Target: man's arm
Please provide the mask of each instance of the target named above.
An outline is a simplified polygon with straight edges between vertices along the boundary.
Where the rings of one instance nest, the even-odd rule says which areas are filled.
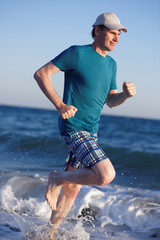
[[[63,102],[56,92],[54,88],[51,80],[51,76],[57,72],[61,70],[55,66],[52,62],[50,62],[48,63],[35,72],[34,77],[42,91],[46,96],[53,104],[56,108],[59,114],[63,119],[67,119],[75,115],[75,114],[77,110],[74,106],[65,104]]]
[[[110,90],[110,91],[107,97],[106,104],[111,108],[118,106],[123,103],[129,98],[134,96],[136,93],[136,89],[134,83],[132,83],[124,82],[123,87],[123,92],[119,93],[118,92],[117,90]]]

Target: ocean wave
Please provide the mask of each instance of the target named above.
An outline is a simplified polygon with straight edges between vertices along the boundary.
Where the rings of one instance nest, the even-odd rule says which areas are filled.
[[[160,160],[159,162],[160,157],[160,153],[156,153],[140,151],[130,149],[122,147],[121,148],[105,147],[104,146],[104,151],[106,152],[113,161],[116,166],[122,168],[122,167],[127,168],[145,169],[152,170],[160,170]]]
[[[43,171],[46,176],[53,169],[58,170],[62,170],[65,162],[65,160],[68,154],[68,150],[66,146],[62,141],[59,136],[55,135],[51,137],[45,136],[32,136],[28,134],[23,134],[16,132],[12,133],[8,132],[0,135],[1,163],[1,169],[8,171],[17,171],[28,172],[34,174],[37,172],[42,173]],[[111,160],[113,164],[116,169],[117,175],[116,181],[120,181],[124,185],[129,185],[131,182],[138,186],[147,188],[149,187],[156,189],[160,188],[159,182],[160,160],[160,153],[155,153],[133,150],[135,149],[120,147],[111,147],[106,145],[102,145],[103,149]],[[128,175],[128,179],[124,178]],[[147,179],[150,178],[150,181]]]
[[[29,134],[25,134],[14,132],[16,133],[10,132],[6,132],[8,133],[1,134],[0,137],[1,148],[3,148],[7,150],[16,152],[17,151],[32,151],[36,149],[37,151],[41,152],[46,151],[51,152],[55,150],[66,149],[65,145],[62,141],[59,135],[55,134],[51,137],[45,136],[33,136]],[[127,167],[132,167],[155,168],[160,167],[160,153],[158,152],[150,152],[138,151],[134,149],[130,148],[119,147],[119,148],[115,147],[111,147],[103,144],[102,146],[105,152],[111,156],[116,164],[120,163],[125,165]]]
[[[62,149],[63,151],[63,144],[60,138],[61,137],[54,137],[56,136],[51,137],[45,136],[37,136],[39,135],[33,136],[29,134],[16,133],[18,132],[12,133],[8,132],[0,135],[0,138],[1,148],[9,152],[15,152],[13,153],[19,152],[23,153],[24,152],[30,152],[39,155],[44,152],[52,153],[56,151],[54,150]]]

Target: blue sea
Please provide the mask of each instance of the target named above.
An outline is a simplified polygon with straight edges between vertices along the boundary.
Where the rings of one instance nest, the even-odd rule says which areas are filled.
[[[84,240],[93,240],[106,239],[111,240],[156,239],[160,239],[160,120],[154,120],[123,117],[102,115],[99,126],[99,143],[110,158],[116,170],[116,178],[111,184],[102,187],[94,186],[84,186],[80,192],[70,212],[58,230],[57,240],[67,240],[71,239]],[[57,111],[7,106],[1,106],[0,107],[0,239],[6,240],[10,239],[20,240],[33,239],[42,240],[49,239],[48,234],[48,222],[51,214],[51,210],[45,200],[44,196],[48,175],[51,170],[63,171],[63,166],[68,153],[68,149],[61,140],[58,130],[58,116]]]

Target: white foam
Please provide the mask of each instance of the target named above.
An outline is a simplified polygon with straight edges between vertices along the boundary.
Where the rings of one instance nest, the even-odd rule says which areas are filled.
[[[158,192],[146,191],[129,188],[124,188],[116,186],[112,187],[108,186],[108,190],[104,195],[100,190],[92,188],[88,188],[88,191],[82,201],[81,197],[81,206],[79,206],[79,211],[84,208],[89,208],[96,209],[97,213],[96,218],[101,222],[101,226],[103,227],[108,224],[119,225],[125,225],[129,227],[133,230],[139,232],[148,232],[154,229],[160,229],[160,193]]]
[[[102,188],[88,187],[83,187],[79,194],[71,211],[68,216],[76,220],[78,216],[84,208],[90,208],[96,212],[96,218],[101,225],[101,229],[105,228],[109,223],[115,226],[121,226],[125,225],[134,231],[141,232],[150,232],[153,230],[158,230],[160,225],[160,193],[152,191],[142,190],[110,185]],[[40,176],[33,177],[25,176],[14,176],[4,185],[0,192],[1,211],[8,213],[8,217],[7,222],[19,228],[24,236],[33,232],[37,229],[37,232],[41,232],[41,229],[47,224],[51,214],[51,210],[45,200],[43,188],[45,189],[44,181],[41,181]],[[77,239],[87,239],[88,235],[82,225],[76,225],[80,222],[76,222],[75,228],[69,229],[60,228],[62,232],[59,232],[59,239],[66,239],[70,236],[74,235],[78,231],[82,233],[82,238]],[[40,192],[37,197],[31,197],[28,193],[35,196],[40,188]],[[91,227],[95,227],[93,222]]]
[[[4,210],[11,213],[15,212],[23,216],[30,216],[34,217],[37,216],[42,217],[46,219],[50,216],[50,211],[51,211],[46,201],[41,201],[38,199],[29,197],[28,199],[24,199],[15,197],[13,190],[11,186],[7,185],[6,187],[1,190],[1,205],[2,205]]]
[[[90,234],[86,232],[82,225],[82,223],[80,220],[78,223],[77,222],[73,228],[74,229],[68,229],[63,227],[59,227],[58,233],[55,234],[55,236],[56,240],[69,240],[73,239],[80,240],[89,240],[90,238]],[[41,240],[49,240],[50,238],[50,233],[51,229],[47,226],[43,227],[40,227],[34,230],[34,232],[32,234],[32,239]]]

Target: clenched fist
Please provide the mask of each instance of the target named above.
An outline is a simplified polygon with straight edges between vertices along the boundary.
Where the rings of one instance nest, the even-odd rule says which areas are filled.
[[[78,110],[77,108],[71,105],[63,104],[62,104],[60,108],[58,110],[59,115],[64,119],[66,119],[70,118],[74,116]]]
[[[123,92],[126,96],[128,98],[129,97],[133,97],[136,93],[136,88],[134,84],[135,83],[130,82],[126,82],[126,80],[123,85]]]

